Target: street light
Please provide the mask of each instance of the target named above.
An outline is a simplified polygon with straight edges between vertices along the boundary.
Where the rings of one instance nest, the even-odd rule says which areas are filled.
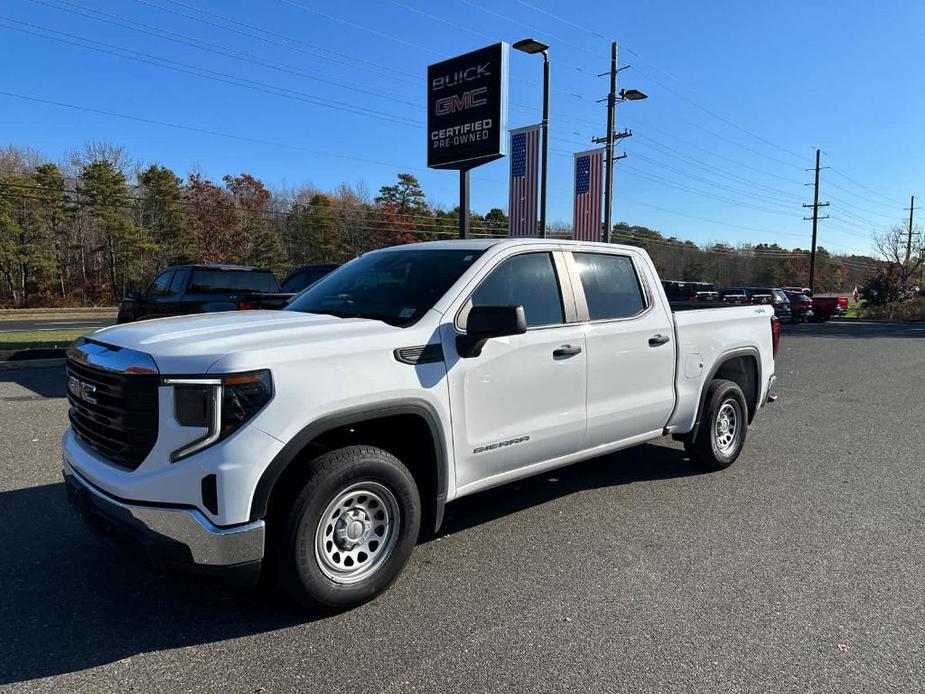
[[[550,70],[548,52],[549,46],[532,38],[527,38],[514,43],[512,48],[528,54],[542,54],[544,61],[543,84],[542,145],[542,158],[540,204],[539,236],[545,239],[546,233],[547,168],[548,150],[549,91],[549,80]]]
[[[620,99],[623,101],[637,101],[647,99],[647,95],[636,89],[621,89],[619,93]]]

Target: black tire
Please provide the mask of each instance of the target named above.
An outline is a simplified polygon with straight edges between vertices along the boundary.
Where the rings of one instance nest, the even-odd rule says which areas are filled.
[[[685,448],[693,463],[702,468],[709,470],[720,470],[729,467],[739,456],[746,440],[748,411],[746,400],[741,388],[734,382],[723,379],[715,379],[709,385],[699,428],[696,436],[691,442],[685,442]],[[728,421],[730,411],[735,414],[735,430],[728,443],[718,432],[718,420],[723,413]]]
[[[290,506],[276,514],[277,527],[271,538],[270,559],[275,582],[289,599],[304,609],[311,611],[349,608],[364,603],[385,591],[403,570],[414,548],[420,527],[421,511],[419,493],[413,476],[397,458],[382,449],[369,446],[352,446],[326,452],[311,462],[301,488]],[[368,576],[358,578],[347,576],[346,571],[371,571]],[[345,495],[351,497],[343,505],[331,506]],[[355,528],[360,537],[351,538],[348,533]],[[360,514],[349,516],[360,520],[343,522],[350,514]],[[350,546],[350,539],[359,539],[356,545]],[[381,511],[386,520],[376,521]],[[328,519],[329,508],[334,508],[334,514]],[[322,516],[329,520],[322,529]],[[319,544],[318,533],[325,533]],[[361,501],[371,508],[356,505]],[[333,541],[339,532],[338,545]],[[380,527],[387,527],[379,536]]]

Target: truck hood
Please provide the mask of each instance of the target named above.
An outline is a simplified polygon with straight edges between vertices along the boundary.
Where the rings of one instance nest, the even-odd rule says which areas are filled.
[[[403,330],[376,320],[338,317],[289,311],[258,310],[254,311],[234,311],[156,319],[109,327],[87,336],[89,340],[150,354],[162,374],[204,374],[225,356],[252,357],[274,351],[279,359],[281,353],[297,351],[303,358],[313,346],[340,343],[344,340],[368,340],[392,335]],[[273,359],[264,359],[263,366],[271,366]]]

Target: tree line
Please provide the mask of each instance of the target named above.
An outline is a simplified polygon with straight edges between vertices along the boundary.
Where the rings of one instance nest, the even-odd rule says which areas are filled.
[[[239,263],[271,268],[279,274],[306,263],[341,263],[377,247],[457,236],[457,210],[430,205],[419,182],[410,173],[399,173],[394,184],[382,186],[374,197],[361,186],[340,185],[331,192],[309,188],[283,191],[271,190],[252,174],[227,175],[215,182],[194,171],[183,178],[160,164],[135,165],[121,147],[90,142],[68,154],[64,162],[53,163],[35,151],[11,146],[0,150],[0,306],[69,306],[114,304],[131,289],[140,288],[166,265],[193,262]],[[615,228],[613,241],[645,247],[665,278],[715,282],[716,286],[741,284],[781,286],[804,284],[808,273],[808,251],[769,244],[731,246],[724,244],[699,245],[643,227],[621,223]],[[861,282],[876,262],[864,256],[835,256],[819,248],[817,264],[817,291],[843,290]],[[472,213],[473,236],[505,236],[509,220],[503,210],[495,208],[484,214]],[[550,236],[569,236],[569,228],[552,224]]]

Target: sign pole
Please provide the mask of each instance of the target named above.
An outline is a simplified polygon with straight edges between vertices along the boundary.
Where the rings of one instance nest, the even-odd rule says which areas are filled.
[[[470,236],[470,206],[469,202],[470,194],[470,177],[468,168],[463,168],[459,170],[459,239],[468,239]]]

